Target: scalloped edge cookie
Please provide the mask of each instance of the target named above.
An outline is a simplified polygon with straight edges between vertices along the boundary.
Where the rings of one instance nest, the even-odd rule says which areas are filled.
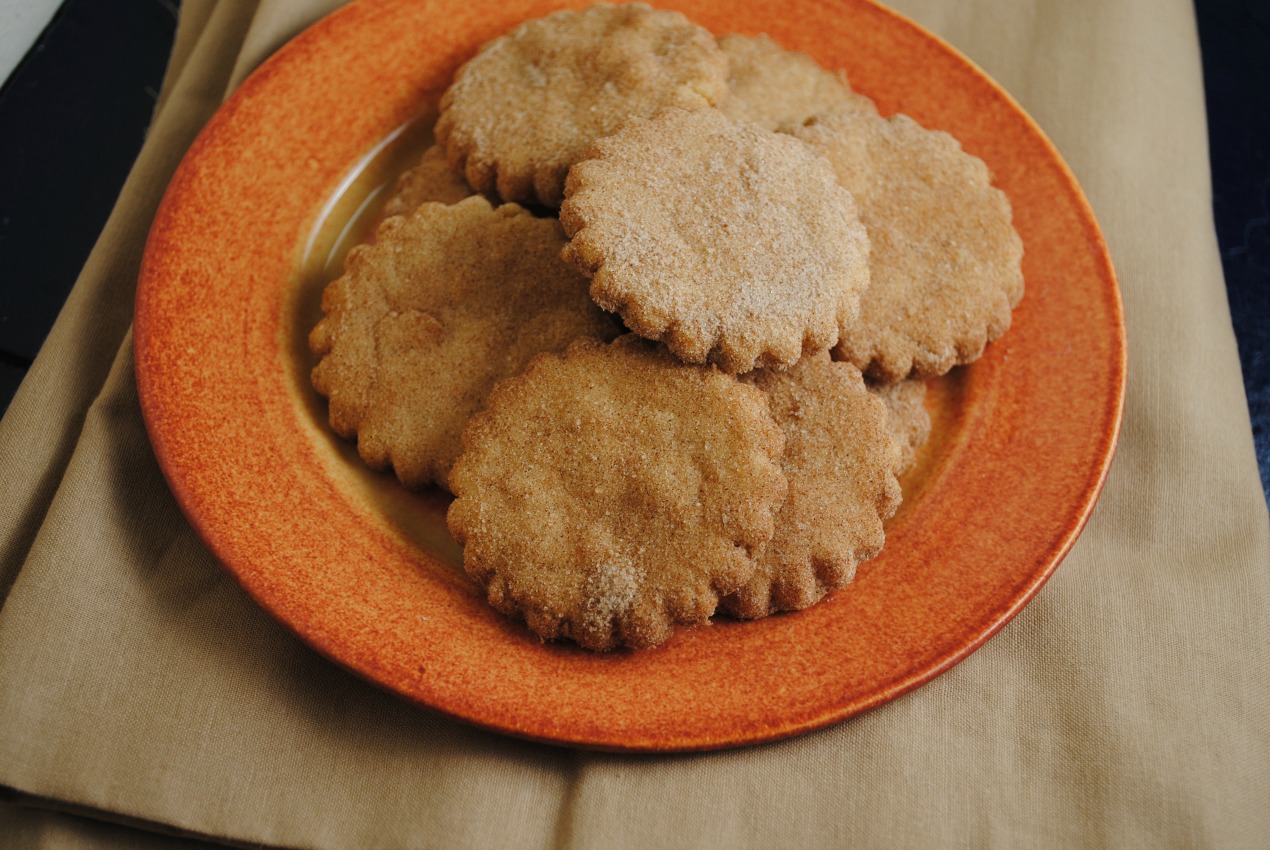
[[[839,186],[827,163],[802,142],[751,124],[732,122],[716,110],[687,111],[670,109],[649,120],[633,119],[616,134],[600,140],[570,172],[560,218],[570,242],[561,256],[591,278],[591,295],[600,306],[619,313],[628,328],[642,336],[661,341],[687,363],[712,363],[733,374],[759,367],[788,368],[803,355],[833,346],[842,328],[855,320],[861,295],[868,285],[868,239],[850,193]]]
[[[537,218],[514,203],[493,208],[484,197],[474,196],[454,205],[427,202],[410,215],[389,217],[379,229],[374,243],[355,247],[347,257],[344,274],[326,287],[322,301],[324,316],[309,335],[310,348],[320,359],[310,376],[314,388],[329,399],[329,423],[343,438],[356,438],[359,455],[374,470],[392,468],[405,486],[418,488],[434,482],[445,487],[451,465],[460,452],[461,429],[499,379],[518,373],[538,352],[564,349],[578,335],[616,336],[616,323],[588,299],[585,280],[558,258],[564,238],[557,220]]]
[[[888,119],[855,111],[817,117],[787,131],[812,145],[831,162],[840,183],[854,194],[872,245],[870,259],[871,285],[862,298],[859,322],[845,327],[834,356],[858,365],[870,378],[890,383],[909,377],[933,377],[980,358],[987,343],[1000,337],[1010,326],[1012,310],[1023,297],[1022,241],[1012,225],[1011,206],[1005,194],[992,185],[986,164],[962,150],[960,143],[946,132],[928,130],[903,114]]]
[[[786,478],[779,465],[784,439],[760,391],[714,369],[681,363],[662,347],[628,334],[609,345],[583,338],[561,355],[539,355],[522,375],[501,382],[462,434],[464,451],[450,475],[455,497],[447,518],[452,535],[464,546],[464,568],[484,588],[492,607],[521,619],[543,640],[567,638],[593,650],[655,646],[668,638],[675,625],[707,623],[721,597],[745,583],[755,570],[754,556],[773,534],[773,515],[785,497]]]
[[[459,174],[449,167],[444,150],[435,144],[425,150],[417,164],[401,174],[395,182],[391,193],[383,205],[379,215],[380,221],[393,216],[412,214],[422,203],[434,202],[448,204],[455,204],[476,193]]]
[[[807,54],[785,49],[765,34],[754,36],[727,34],[716,39],[729,60],[729,94],[719,108],[730,119],[750,121],[773,131],[785,125],[798,124],[815,115],[842,110],[858,110],[876,114],[876,107],[871,99],[852,90],[843,70],[831,71],[823,67]]]
[[[487,43],[458,72],[443,97],[435,134],[448,153],[449,162],[477,191],[509,201],[558,207],[562,200],[566,172],[595,139],[609,134],[630,117],[648,117],[665,107],[709,108],[727,95],[727,60],[709,32],[679,13],[634,3],[617,6],[598,4],[579,11],[567,10],[527,21],[508,33]]]
[[[920,450],[930,436],[932,421],[924,403],[927,389],[925,380],[915,378],[889,384],[866,381],[867,389],[884,403],[887,413],[887,425],[899,449],[896,476],[903,476],[915,465]]]
[[[853,580],[858,564],[880,553],[885,540],[883,522],[895,513],[902,498],[895,472],[900,451],[888,427],[884,404],[866,389],[860,370],[850,364],[831,361],[828,351],[805,359],[787,372],[760,370],[743,378],[767,393],[772,414],[786,436],[786,450],[781,463],[789,481],[788,494],[777,515],[774,536],[760,555],[755,573],[747,584],[721,601],[720,610],[741,618],[754,619],[780,611],[804,609]]]

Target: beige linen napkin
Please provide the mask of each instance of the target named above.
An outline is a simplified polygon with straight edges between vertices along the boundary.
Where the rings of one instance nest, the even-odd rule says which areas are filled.
[[[1270,836],[1270,543],[1212,226],[1198,48],[1190,0],[899,0],[895,5],[966,52],[1017,97],[1055,141],[1085,188],[1108,237],[1124,290],[1130,346],[1130,378],[1122,445],[1102,500],[1073,552],[1033,603],[978,653],[936,681],[878,710],[814,734],[762,747],[694,756],[597,756],[502,738],[404,704],[321,660],[253,605],[196,540],[159,474],[139,416],[128,329],[140,251],[160,193],[192,137],[228,89],[272,49],[333,4],[319,0],[185,1],[173,63],[151,134],[99,244],[0,429],[0,593],[0,780],[25,808],[0,805],[0,844],[40,847],[203,846],[31,807],[43,806],[240,843],[324,847],[1265,847]]]

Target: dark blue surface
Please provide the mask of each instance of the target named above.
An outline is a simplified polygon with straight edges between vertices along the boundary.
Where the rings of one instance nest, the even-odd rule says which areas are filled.
[[[1196,6],[1204,68],[1210,139],[1214,216],[1235,332],[1237,337],[1263,488],[1270,499],[1270,154],[1270,0],[1197,0]]]
[[[144,139],[151,118],[174,35],[176,4],[167,0],[67,0],[31,50],[0,90],[0,273],[0,393],[0,411],[7,407],[16,386],[14,376],[23,373],[38,351],[100,233]]]

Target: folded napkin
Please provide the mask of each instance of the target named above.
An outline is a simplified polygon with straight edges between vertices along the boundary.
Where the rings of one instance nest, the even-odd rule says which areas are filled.
[[[1010,625],[957,668],[893,703],[822,731],[760,747],[691,756],[603,756],[518,741],[478,730],[399,701],[322,660],[251,603],[197,540],[160,475],[138,412],[129,327],[139,260],[155,207],[184,150],[225,94],[271,51],[334,4],[317,0],[185,0],[173,59],[152,130],[109,223],[41,354],[0,426],[0,774],[0,844],[29,847],[196,847],[208,841],[318,848],[475,847],[1264,847],[1270,832],[1270,541],[1211,220],[1200,65],[1190,0],[897,0],[895,5],[960,48],[1019,99],[1052,138],[1086,190],[1107,236],[1123,287],[1130,349],[1128,399],[1118,458],[1088,528],[1047,586]]]

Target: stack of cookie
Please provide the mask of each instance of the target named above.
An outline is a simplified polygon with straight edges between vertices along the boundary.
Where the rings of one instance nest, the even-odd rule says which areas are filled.
[[[355,249],[323,298],[324,317],[311,334],[314,386],[329,399],[330,421],[374,469],[392,468],[406,486],[440,485],[454,493],[448,526],[465,548],[464,564],[496,609],[523,620],[541,639],[567,638],[594,650],[658,645],[679,625],[707,623],[717,611],[748,619],[806,607],[851,581],[857,565],[883,548],[883,523],[900,504],[899,480],[929,431],[922,379],[972,361],[1005,329],[1022,294],[1021,247],[1005,196],[990,185],[987,168],[945,133],[927,131],[903,115],[885,120],[843,77],[763,37],[713,36],[678,13],[631,4],[562,12],[528,22],[488,44],[460,70],[442,101],[435,146],[401,180],[372,241]]]

